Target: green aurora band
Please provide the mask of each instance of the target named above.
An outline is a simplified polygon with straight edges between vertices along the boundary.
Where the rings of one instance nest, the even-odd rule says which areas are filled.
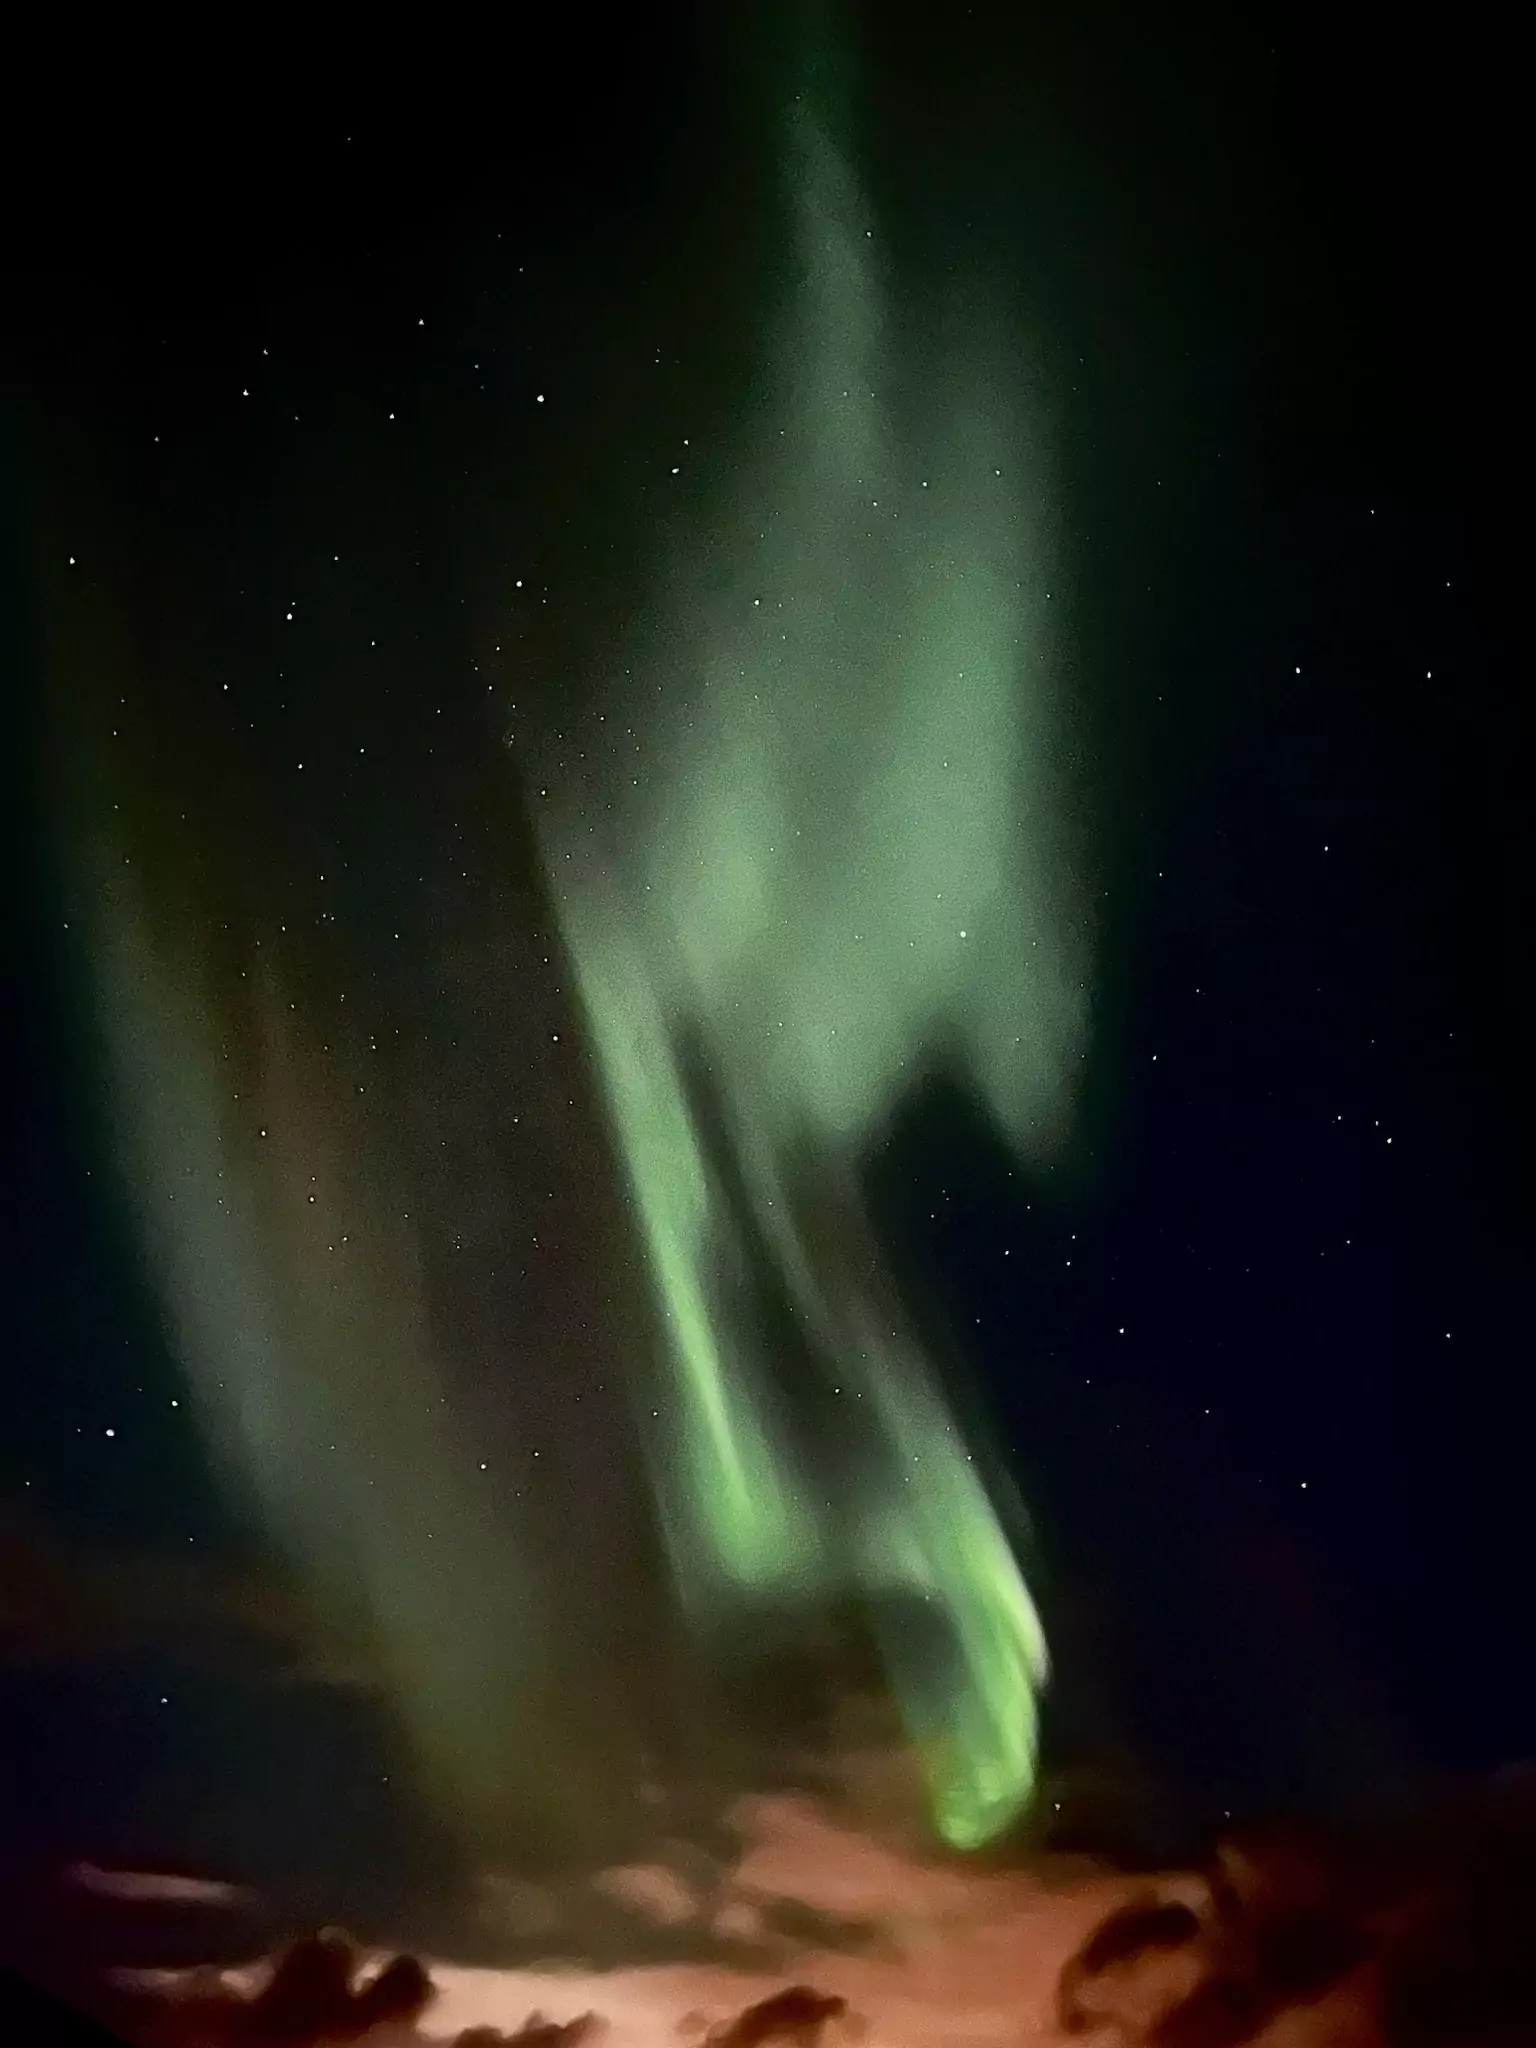
[[[487,1158],[504,1183],[586,1172],[561,1107],[544,1150],[505,1087],[562,1100],[504,921],[527,913],[483,886],[456,989],[454,928],[420,930],[376,984],[365,931],[338,934],[327,877],[290,872],[270,856],[295,836],[312,866],[329,802],[275,833],[269,807],[282,798],[246,762],[228,803],[205,787],[204,751],[154,746],[136,770],[125,737],[156,697],[112,605],[106,568],[59,590],[61,836],[88,935],[120,1163],[194,1409],[231,1487],[313,1596],[326,1645],[355,1646],[393,1708],[438,1808],[483,1844],[526,1844],[530,1834],[609,1855],[653,1747],[637,1664],[678,1609],[708,1643],[772,1617],[861,1600],[878,1634],[915,1746],[926,1761],[936,1826],[949,1843],[992,1839],[1021,1810],[1032,1787],[1045,1640],[1004,1522],[907,1314],[865,1208],[861,1175],[907,1091],[942,1058],[1006,1134],[1021,1160],[1045,1162],[1067,1130],[1087,1037],[1087,928],[1050,624],[1060,608],[1041,408],[1009,324],[963,287],[953,263],[921,313],[896,322],[881,247],[824,105],[823,80],[792,99],[782,128],[790,259],[762,330],[759,383],[738,447],[671,534],[613,691],[595,691],[586,785],[569,771],[574,724],[528,794],[648,1277],[656,1344],[614,1316],[575,1310],[539,1347],[489,1289],[521,1212],[491,1199]],[[545,1446],[542,1494],[483,1474],[476,1384],[529,1391],[515,1447]],[[651,1500],[625,1451],[599,1453],[597,1410],[618,1378],[632,1389]],[[586,1199],[591,1297],[603,1302],[624,1257]],[[581,1425],[534,1436],[532,1393],[587,1391]],[[483,1298],[499,1306],[493,1333],[454,1340],[454,1314]],[[478,1204],[488,1219],[468,1251],[458,1241]]]
[[[604,701],[610,732],[647,720],[632,782],[599,789],[550,774],[534,805],[664,1331],[665,1378],[639,1406],[663,1529],[685,1609],[706,1632],[749,1605],[867,1594],[878,1629],[892,1594],[914,1596],[942,1615],[955,1651],[940,1673],[888,1619],[883,1644],[894,1687],[930,1776],[935,1824],[954,1847],[981,1846],[1014,1819],[1031,1795],[1046,1652],[1041,1626],[998,1512],[907,1321],[864,1215],[859,1164],[929,1056],[949,1057],[1025,1159],[1040,1161],[1062,1140],[1085,1049],[1089,959],[1053,681],[1053,575],[1041,431],[1016,342],[980,302],[950,285],[921,329],[895,327],[868,209],[813,90],[794,98],[783,130],[794,256],[764,346],[760,393],[728,482],[664,559],[623,688]],[[766,1266],[820,1390],[795,1394],[742,1296],[742,1271]]]

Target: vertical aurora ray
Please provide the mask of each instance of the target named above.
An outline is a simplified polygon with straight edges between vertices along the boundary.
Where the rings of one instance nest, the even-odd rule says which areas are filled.
[[[409,1193],[380,1152],[376,1130],[295,1027],[275,969],[254,955],[243,1015],[219,999],[192,954],[159,939],[134,890],[104,867],[96,894],[97,966],[124,1166],[139,1203],[144,1240],[179,1357],[220,1469],[307,1581],[322,1629],[373,1662],[436,1800],[492,1837],[509,1812],[528,1817],[529,1785],[510,1765],[510,1729],[529,1737],[542,1618],[508,1536],[467,1488],[432,1339],[419,1244],[408,1220]],[[542,1730],[546,1766],[560,1754],[549,1729]],[[234,1066],[244,1067],[245,1089],[231,1087]]]
[[[638,772],[615,789],[565,783],[535,808],[652,1282],[666,1362],[659,1395],[640,1404],[662,1523],[685,1607],[706,1630],[754,1597],[789,1602],[849,1592],[915,1597],[943,1616],[952,1651],[942,1672],[889,1622],[884,1643],[894,1688],[930,1770],[935,1824],[955,1846],[979,1846],[1017,1815],[1032,1787],[1045,1638],[998,1513],[907,1322],[858,1192],[860,1162],[926,1057],[950,1055],[1024,1156],[1042,1157],[1062,1137],[1086,1033],[1088,946],[1070,858],[1048,619],[1053,585],[1045,462],[1020,349],[976,299],[947,288],[928,320],[895,322],[866,205],[811,86],[792,101],[783,132],[793,257],[767,332],[762,388],[728,485],[664,562],[625,690],[606,713],[654,705]]]
[[[1086,1030],[1088,949],[1071,857],[1049,620],[1055,579],[1042,429],[1018,340],[948,268],[925,311],[897,316],[864,199],[826,119],[820,78],[792,102],[782,130],[789,239],[763,329],[761,381],[718,488],[670,540],[617,703],[638,751],[620,767],[608,733],[561,754],[591,764],[588,782],[552,768],[532,809],[649,1280],[661,1357],[632,1361],[617,1227],[587,1182],[601,1148],[578,1146],[570,1070],[538,1062],[548,1023],[508,942],[528,904],[475,879],[462,929],[421,916],[378,975],[399,877],[337,919],[313,848],[336,842],[372,872],[385,803],[404,843],[426,847],[472,809],[508,866],[523,856],[479,780],[452,813],[405,769],[340,818],[312,772],[296,820],[288,775],[263,766],[258,720],[226,742],[240,774],[223,803],[213,753],[189,740],[104,771],[97,752],[120,681],[70,592],[65,735],[80,870],[121,1147],[169,1328],[220,1463],[331,1618],[361,1637],[441,1805],[483,1833],[573,1841],[600,1810],[624,1825],[646,1752],[643,1659],[669,1660],[674,1605],[705,1635],[756,1611],[864,1597],[932,1787],[936,1825],[961,1847],[996,1835],[1030,1794],[1045,1641],[998,1510],[909,1320],[861,1194],[866,1157],[906,1090],[937,1054],[957,1068],[1024,1157],[1042,1158],[1065,1131]],[[568,1262],[522,1294],[505,1271],[557,1182],[571,1191]],[[607,1427],[611,1386],[628,1366],[666,1567],[658,1574],[631,1441]],[[554,1478],[519,1488],[477,1455],[493,1407],[509,1449]],[[919,1606],[943,1623],[920,1642],[901,1622]]]

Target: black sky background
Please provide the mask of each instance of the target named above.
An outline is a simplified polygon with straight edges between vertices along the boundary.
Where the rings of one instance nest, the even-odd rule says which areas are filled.
[[[1103,862],[1103,1016],[1080,1157],[1047,1187],[1028,1188],[939,1084],[901,1117],[877,1169],[882,1209],[966,1351],[1039,1518],[1048,1571],[1093,1613],[1118,1725],[1204,1798],[1336,1789],[1392,1747],[1440,1769],[1485,1768],[1536,1749],[1536,1671],[1530,1649],[1522,972],[1526,933],[1522,648],[1507,627],[1516,586],[1514,150],[1500,82],[1511,59],[1469,16],[1418,33],[1334,14],[1246,17],[866,6],[871,183],[898,248],[982,247],[1029,301],[1066,408],[1067,519],[1081,547],[1074,627],[1096,705],[1087,745],[1109,835]],[[107,1547],[239,1546],[189,1427],[104,1441],[128,1385],[175,1386],[86,1094],[92,1062],[59,919],[35,743],[43,666],[33,547],[63,511],[114,533],[143,617],[213,587],[223,610],[169,633],[179,659],[260,666],[233,593],[279,591],[330,519],[345,519],[384,649],[366,691],[381,769],[422,816],[413,677],[490,665],[480,626],[501,556],[533,562],[549,599],[522,629],[524,672],[573,675],[642,587],[651,479],[669,438],[727,420],[739,389],[760,175],[719,84],[719,24],[669,8],[615,30],[577,18],[490,50],[442,36],[332,84],[310,62],[209,55],[187,91],[134,71],[131,88],[44,69],[9,184],[5,663],[15,676],[3,749],[14,933],[3,988],[5,1486],[54,1520]],[[585,419],[555,467],[528,394],[557,381]],[[276,366],[242,411],[263,348]],[[314,533],[277,524],[302,499]]]

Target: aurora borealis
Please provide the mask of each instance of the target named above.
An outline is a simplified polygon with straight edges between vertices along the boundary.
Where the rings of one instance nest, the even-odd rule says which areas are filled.
[[[886,1647],[915,1738],[933,1758],[937,1825],[958,1846],[978,1846],[1019,1811],[1030,1791],[1045,1640],[1016,1558],[912,1330],[860,1204],[859,1166],[914,1072],[942,1047],[1027,1157],[1061,1136],[1086,1035],[1090,962],[1065,825],[1051,606],[1054,554],[1047,447],[1023,360],[961,282],[915,335],[893,321],[875,227],[814,68],[780,121],[794,266],[771,319],[750,437],[659,573],[660,599],[598,720],[630,721],[635,693],[660,725],[669,773],[604,803],[602,788],[535,809],[669,1341],[663,1406],[641,1416],[674,1570],[688,1610],[705,1620],[745,1594],[809,1602],[833,1589],[914,1593],[943,1612],[955,1639],[954,1668],[935,1672],[895,1638]],[[765,1264],[788,1312],[769,1332],[749,1290]],[[811,1357],[809,1398],[774,1349],[789,1329]]]
[[[1507,907],[1519,650],[1494,624],[1510,530],[1482,468],[1509,455],[1486,309],[1510,269],[1480,55],[1476,148],[1445,141],[1454,37],[1345,51],[1336,24],[860,0],[685,5],[520,24],[507,60],[422,27],[398,99],[292,61],[269,95],[146,84],[90,111],[69,65],[32,91],[61,102],[19,167],[0,387],[0,814],[18,930],[0,1006],[8,1419],[0,1435],[0,1757],[18,1851],[0,1843],[0,1898],[55,1852],[185,1866],[418,1953],[523,1969],[571,1943],[606,1968],[744,1940],[737,1796],[811,1800],[787,1832],[845,1874],[876,1840],[971,1897],[1056,1835],[1162,1842],[1235,1810],[1393,1797],[1420,1757],[1485,1769],[1529,1751],[1518,1559],[1522,1254],[1510,1201],[1520,914]],[[697,1923],[633,1926],[592,1879],[656,1862],[689,1891]],[[454,72],[441,106],[414,61],[437,44]],[[797,1923],[818,1958],[854,1935]]]
[[[820,50],[811,50],[776,123],[789,281],[762,289],[766,339],[743,432],[651,568],[652,599],[625,631],[624,692],[589,691],[588,725],[623,724],[663,766],[621,781],[622,752],[562,778],[524,745],[525,791],[595,1058],[596,1083],[651,1289],[654,1345],[619,1320],[595,1334],[596,1398],[634,1417],[679,1612],[704,1641],[752,1607],[808,1616],[849,1597],[864,1601],[931,1787],[935,1826],[956,1847],[980,1846],[1020,1813],[1032,1787],[1046,1639],[1004,1522],[918,1339],[863,1205],[860,1171],[914,1074],[947,1056],[1024,1158],[1045,1159],[1063,1135],[1084,1050],[1091,964],[1069,833],[1052,601],[1060,602],[1046,421],[1007,328],[962,275],[916,333],[899,323]],[[294,955],[282,915],[218,953],[144,899],[141,848],[117,803],[80,824],[99,866],[87,881],[124,1160],[177,1345],[221,1460],[337,1627],[373,1643],[428,1777],[453,1810],[487,1816],[550,1791],[517,1785],[506,1730],[538,1727],[541,1756],[575,1739],[571,1771],[592,1779],[585,1738],[555,1731],[562,1687],[595,1684],[579,1598],[537,1560],[564,1502],[498,1515],[477,1488],[445,1330],[444,1230],[421,1159],[450,1145],[440,1101],[415,1150],[394,1126],[413,1085],[410,1048],[373,1079],[381,1019],[341,988],[334,947]],[[639,1715],[629,1744],[604,1742],[610,1771],[651,1737]],[[928,1609],[935,1628],[915,1641],[903,1599]],[[200,911],[229,932],[229,895]]]

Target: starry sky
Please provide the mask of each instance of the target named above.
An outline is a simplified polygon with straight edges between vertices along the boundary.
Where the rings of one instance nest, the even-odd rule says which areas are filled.
[[[773,122],[815,21],[765,6],[733,27],[680,8],[602,44],[551,29],[492,82],[410,77],[387,91],[275,74],[260,113],[208,95],[74,104],[26,179],[5,387],[6,806],[17,930],[4,980],[7,1630],[18,1645],[66,1612],[83,1643],[111,1612],[123,1766],[87,1774],[73,1825],[119,1825],[133,1787],[231,1742],[215,1690],[179,1686],[141,1641],[190,1608],[294,1646],[283,1559],[302,1555],[321,1597],[301,1654],[345,1665],[382,1602],[397,1676],[457,1769],[478,1740],[471,1700],[526,1691],[530,1614],[558,1579],[563,1625],[519,1725],[582,1780],[603,1752],[619,1799],[638,1757],[590,1732],[659,1673],[665,1543],[614,1364],[642,1347],[647,1293],[590,962],[561,890],[564,858],[629,815],[630,872],[659,904],[609,921],[666,954],[732,914],[681,889],[680,844],[717,864],[762,763],[743,704],[670,724],[672,670],[727,655],[706,621],[771,568],[780,604],[830,607],[843,579],[879,612],[875,553],[768,550],[745,486],[796,266],[773,177]],[[962,378],[984,304],[995,384],[1028,394],[1029,434],[985,430],[1047,490],[1064,765],[1051,856],[1070,841],[1072,961],[1088,1016],[1069,1129],[1036,1149],[942,1033],[858,1126],[859,1213],[1031,1527],[1029,1580],[1058,1656],[1046,1747],[1123,1746],[1197,1805],[1307,1795],[1529,1754],[1536,1689],[1516,1618],[1525,1572],[1515,1052],[1521,890],[1508,581],[1507,177],[1482,57],[1306,23],[1135,22],[897,6],[851,10],[846,116],[882,289],[872,349],[906,379],[892,413],[892,490]],[[820,913],[835,846],[769,899],[790,982],[862,990],[850,935]],[[813,810],[854,814],[835,767],[882,737],[809,694],[779,710]],[[281,1244],[283,1307],[335,1365],[228,1401]],[[995,531],[979,444],[953,466],[947,545]],[[1033,826],[985,842],[1005,893],[1034,886],[1045,844]],[[918,767],[879,830],[915,844],[946,800]],[[239,1107],[228,1154],[185,1149],[209,1090]],[[127,1099],[166,1103],[153,1170],[121,1141]],[[226,1170],[248,1196],[165,1207],[167,1188]],[[977,989],[1034,1001],[1005,946],[973,971]],[[7,1744],[39,1741],[36,1702],[10,1671]],[[834,332],[869,311],[849,285]]]

